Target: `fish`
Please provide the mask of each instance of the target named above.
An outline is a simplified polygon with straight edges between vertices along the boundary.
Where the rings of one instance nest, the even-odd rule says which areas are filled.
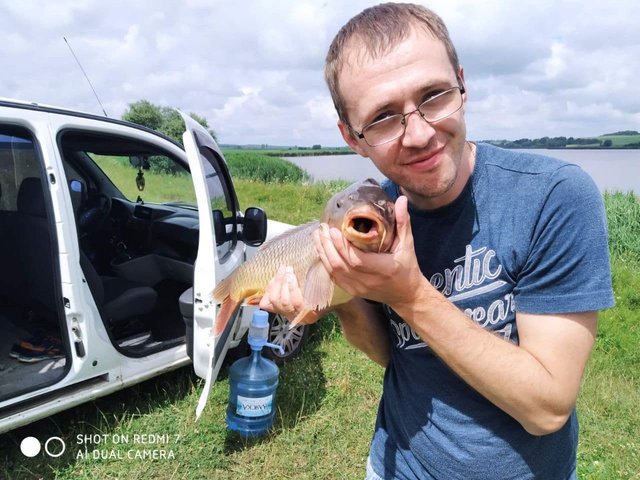
[[[377,181],[370,178],[353,184],[330,198],[319,221],[315,221],[295,227],[265,242],[251,259],[241,265],[217,285],[212,294],[214,300],[221,305],[213,329],[214,337],[221,334],[235,311],[241,304],[258,305],[265,292],[268,283],[282,266],[291,266],[302,291],[305,307],[292,321],[292,325],[313,323],[318,320],[320,311],[329,307],[345,303],[353,297],[334,283],[313,246],[312,233],[325,223],[340,230],[347,241],[362,251],[384,253],[389,251],[395,238],[395,223],[394,204]]]

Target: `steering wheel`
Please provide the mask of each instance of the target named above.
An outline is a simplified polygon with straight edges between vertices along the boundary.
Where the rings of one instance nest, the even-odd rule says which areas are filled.
[[[110,213],[112,205],[112,198],[102,193],[97,193],[88,199],[80,208],[78,214],[78,223],[79,231],[86,235],[87,234],[97,231],[104,223]]]

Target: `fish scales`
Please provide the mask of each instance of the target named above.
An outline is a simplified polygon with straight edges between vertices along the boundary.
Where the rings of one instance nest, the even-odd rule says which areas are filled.
[[[230,296],[235,302],[255,293],[264,293],[268,283],[276,274],[279,268],[283,265],[291,266],[302,290],[303,289],[307,271],[314,262],[318,261],[319,257],[313,245],[311,235],[313,231],[319,227],[320,223],[316,221],[292,229],[286,232],[264,244],[250,261],[245,263],[239,267],[230,287]]]

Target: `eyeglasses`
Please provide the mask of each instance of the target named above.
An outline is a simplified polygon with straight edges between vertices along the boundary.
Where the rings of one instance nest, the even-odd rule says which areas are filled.
[[[417,112],[423,120],[430,124],[433,124],[450,116],[462,108],[463,103],[462,94],[466,93],[464,87],[456,86],[443,91],[429,98],[420,104],[417,109],[403,114],[397,114],[391,115],[365,126],[361,132],[357,132],[353,128],[349,127],[356,136],[360,139],[364,139],[369,146],[374,147],[393,141],[402,136],[406,132],[407,117]]]

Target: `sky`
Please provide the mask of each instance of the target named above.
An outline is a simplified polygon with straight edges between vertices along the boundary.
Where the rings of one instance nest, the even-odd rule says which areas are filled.
[[[323,78],[323,66],[327,48],[340,27],[360,11],[379,2],[368,0],[108,0],[19,0],[0,0],[0,96],[102,114],[102,109],[64,39],[68,40],[109,116],[119,119],[131,103],[144,99],[158,105],[174,107],[205,117],[222,144],[244,144],[345,146],[336,126],[337,118]],[[466,115],[469,140],[531,138],[561,136],[588,137],[621,130],[640,130],[640,16],[637,0],[599,1],[501,0],[417,0],[443,17],[464,68],[468,99]]]

